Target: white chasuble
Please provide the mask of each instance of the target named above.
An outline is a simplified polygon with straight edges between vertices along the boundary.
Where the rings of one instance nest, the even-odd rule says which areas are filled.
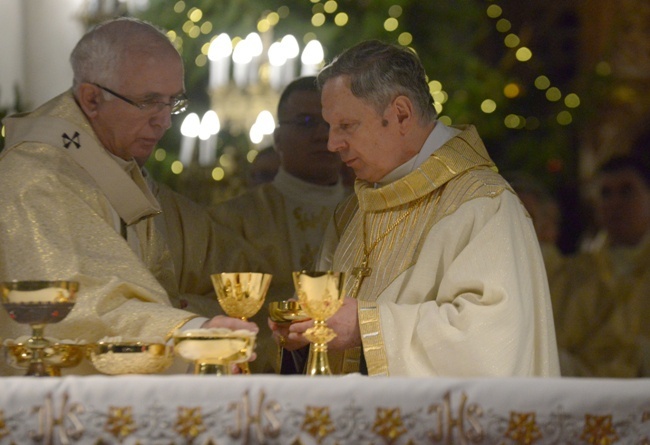
[[[433,153],[423,164],[402,178],[378,188],[364,181],[356,181],[356,194],[339,207],[336,216],[336,235],[332,229],[323,245],[320,267],[347,272],[346,291],[352,296],[365,252],[368,256],[367,269],[358,290],[358,313],[363,349],[369,375],[436,376],[558,376],[559,367],[548,285],[540,250],[531,221],[514,192],[496,170],[474,128],[470,126]],[[359,371],[360,351],[347,350],[342,360],[334,350],[329,352],[334,372]]]

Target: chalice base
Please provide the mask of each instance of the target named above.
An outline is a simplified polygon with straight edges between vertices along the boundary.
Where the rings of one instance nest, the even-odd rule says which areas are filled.
[[[32,361],[29,365],[27,371],[25,375],[28,376],[44,377],[49,376],[60,376],[60,372],[57,367],[55,371],[51,366],[49,371],[43,361]]]
[[[196,362],[194,366],[194,374],[201,375],[210,375],[225,376],[232,375],[231,368],[231,364],[220,364],[210,363]]]
[[[332,375],[327,354],[327,345],[323,343],[312,343],[309,352],[308,361],[306,371],[306,375],[311,376],[325,375],[328,376]]]
[[[306,375],[312,376],[319,375],[332,375],[327,354],[327,343],[336,337],[336,333],[330,328],[326,326],[324,322],[316,322],[315,326],[305,331],[304,336],[312,343],[310,347],[306,372]]]

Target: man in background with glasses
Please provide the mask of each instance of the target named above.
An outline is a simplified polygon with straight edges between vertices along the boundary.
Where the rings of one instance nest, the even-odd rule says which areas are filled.
[[[340,173],[342,165],[339,155],[327,150],[329,126],[322,118],[320,96],[315,77],[303,77],[295,80],[286,86],[278,102],[277,117],[279,124],[274,132],[274,147],[280,157],[280,168],[272,182],[261,185],[240,196],[220,204],[212,209],[213,216],[219,223],[232,229],[253,245],[261,256],[272,263],[273,280],[266,301],[286,300],[294,294],[292,272],[311,268],[318,252],[324,232],[336,206],[348,193],[342,182]],[[261,372],[277,371],[277,347],[270,337],[270,331],[267,327],[268,304],[252,320],[258,322],[261,332],[258,336],[258,359],[251,364],[251,370]]]
[[[221,316],[209,320],[171,305],[178,297],[178,288],[169,251],[152,218],[161,212],[161,207],[148,187],[137,160],[147,159],[171,123],[171,115],[181,112],[188,106],[184,93],[184,72],[181,57],[165,35],[149,24],[132,19],[117,19],[98,26],[84,36],[73,50],[71,57],[74,79],[72,90],[62,94],[32,112],[6,119],[6,147],[0,156],[0,246],[0,280],[75,280],[81,284],[77,302],[69,317],[48,328],[48,334],[55,338],[91,342],[107,337],[148,340],[168,339],[177,328],[224,327],[258,330],[254,324]],[[10,320],[5,310],[0,312],[0,338],[16,338],[27,333],[24,327]],[[92,373],[90,365],[84,363],[72,373]],[[0,375],[21,372],[9,369],[1,361]]]

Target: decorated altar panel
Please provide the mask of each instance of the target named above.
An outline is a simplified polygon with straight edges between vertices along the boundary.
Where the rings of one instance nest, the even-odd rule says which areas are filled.
[[[393,378],[370,378],[357,375],[338,377],[227,376],[178,375],[174,376],[67,377],[57,378],[13,377],[0,379],[0,444],[89,444],[477,444],[650,444],[650,380],[543,379],[539,378],[495,379]]]

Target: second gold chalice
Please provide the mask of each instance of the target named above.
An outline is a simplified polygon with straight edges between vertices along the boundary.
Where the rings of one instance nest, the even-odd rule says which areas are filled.
[[[51,375],[44,360],[46,347],[51,346],[51,342],[44,337],[44,329],[47,324],[60,322],[68,315],[74,306],[79,283],[75,281],[56,280],[58,281],[12,281],[0,283],[0,293],[3,305],[12,320],[18,323],[30,325],[32,330],[31,337],[23,344],[30,352],[26,375],[31,376],[46,376]]]
[[[294,322],[298,322],[308,320],[309,317],[302,309],[299,301],[293,300],[283,300],[270,302],[268,307],[269,317],[272,321],[278,324],[290,324]],[[285,341],[284,337],[280,337],[280,344],[278,345],[277,362],[277,369],[281,371],[282,367],[283,357]]]
[[[306,331],[304,335],[311,343],[311,347],[306,371],[306,375],[331,375],[327,352],[327,343],[336,337],[336,333],[326,325],[326,321],[336,313],[342,305],[344,300],[344,291],[345,273],[330,271],[302,271],[293,273],[294,284],[302,310],[314,321],[314,326]]]
[[[272,276],[271,274],[252,272],[233,272],[231,273],[220,273],[211,275],[211,277],[217,296],[220,305],[226,314],[231,317],[247,320],[258,312],[263,305],[271,282]],[[250,374],[250,369],[247,362],[244,362],[239,365],[244,374]]]

